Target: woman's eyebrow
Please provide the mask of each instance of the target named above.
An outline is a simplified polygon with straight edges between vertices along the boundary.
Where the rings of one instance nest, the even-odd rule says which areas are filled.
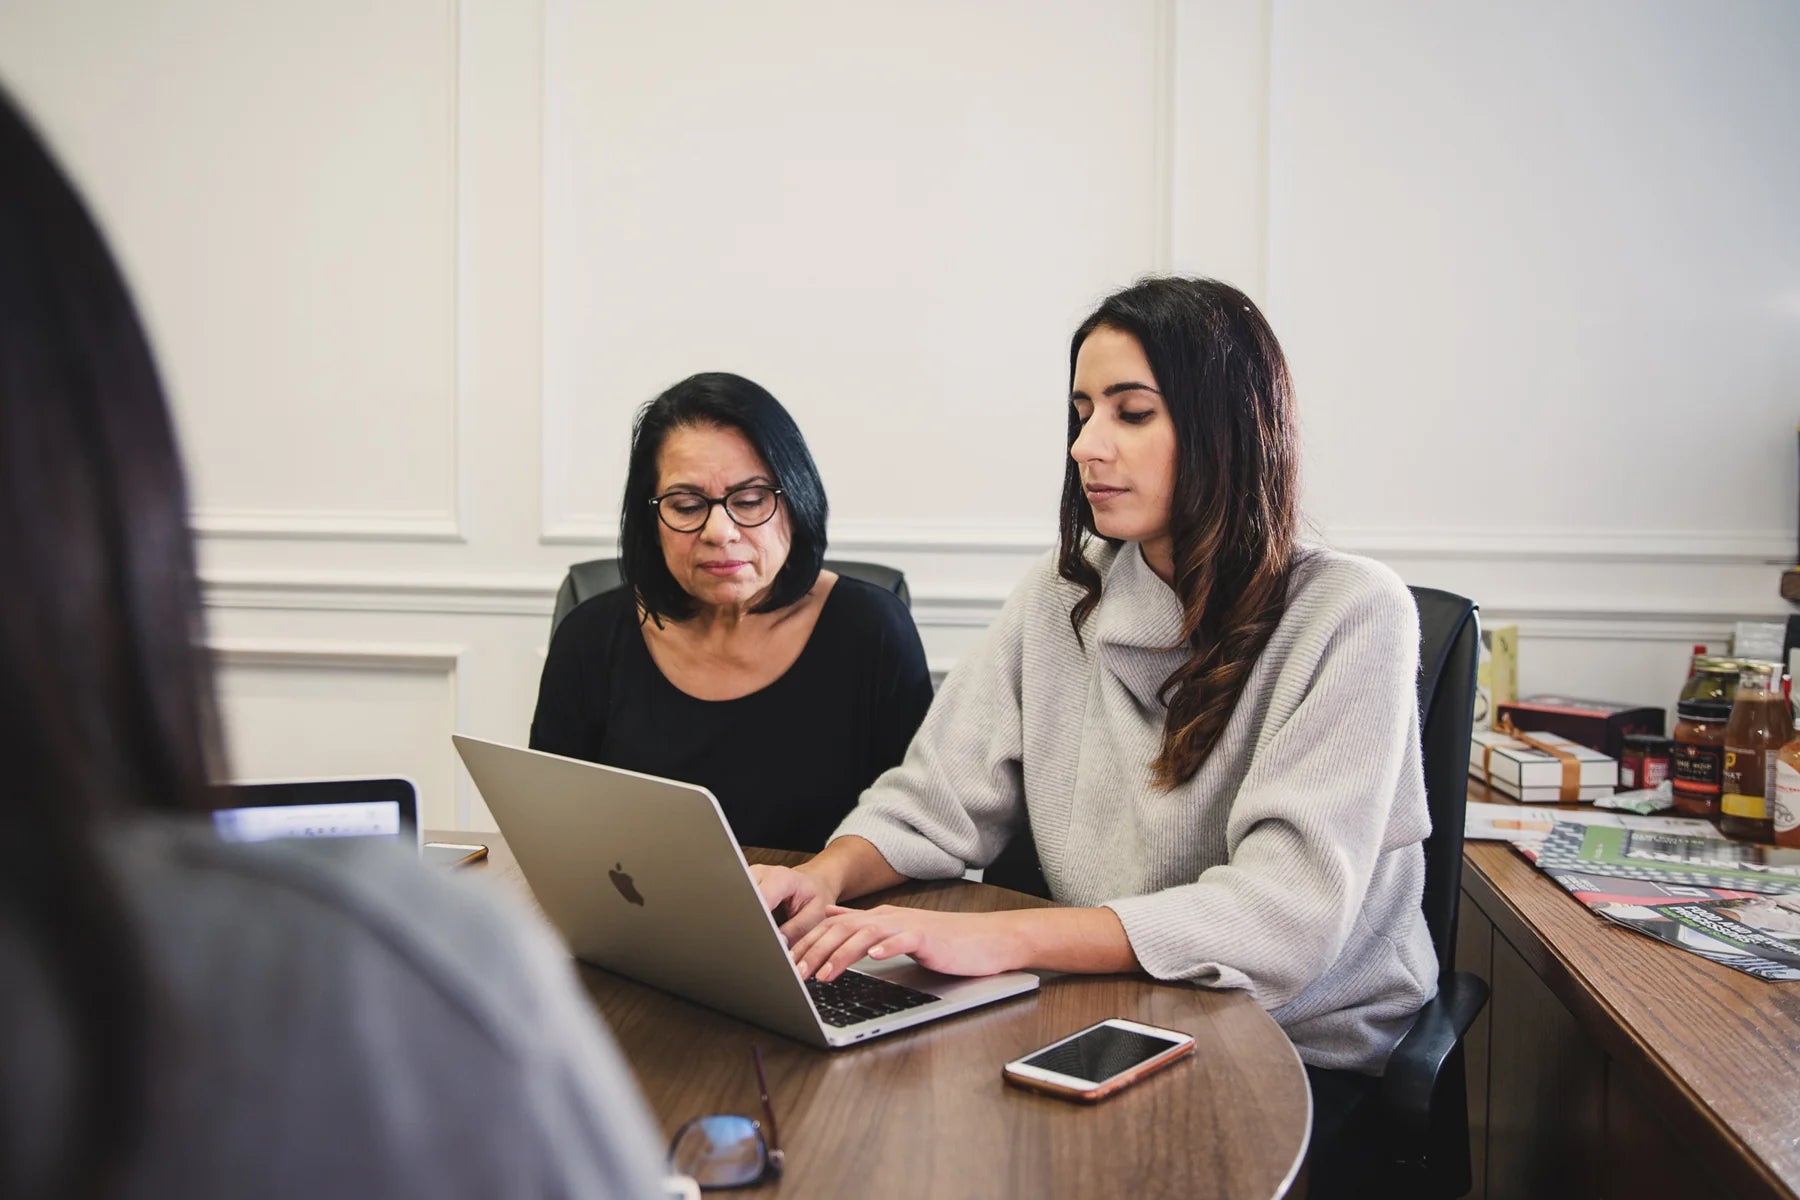
[[[678,480],[662,485],[659,490],[663,492],[686,491],[703,494],[702,486],[694,483]],[[773,481],[766,475],[758,474],[728,486],[724,491],[731,491],[743,487],[756,485],[765,486],[773,486]]]
[[[1104,389],[1102,395],[1109,398],[1129,391],[1143,391],[1160,396],[1160,391],[1154,387],[1144,383],[1132,381],[1127,381],[1111,385]],[[1069,399],[1072,403],[1079,400],[1088,400],[1092,399],[1085,393],[1079,390],[1075,390],[1070,393]]]

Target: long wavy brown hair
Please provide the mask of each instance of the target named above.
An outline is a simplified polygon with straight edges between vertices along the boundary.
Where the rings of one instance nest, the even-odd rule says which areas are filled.
[[[1230,286],[1212,279],[1150,277],[1108,297],[1076,330],[1070,348],[1071,387],[1080,346],[1097,328],[1108,327],[1138,339],[1177,432],[1177,470],[1170,519],[1174,570],[1172,583],[1183,609],[1182,636],[1193,655],[1166,679],[1158,694],[1167,707],[1161,748],[1151,767],[1158,786],[1171,788],[1192,778],[1209,756],[1230,718],[1249,674],[1285,611],[1297,527],[1298,445],[1289,372],[1275,333],[1250,299]],[[1070,611],[1076,637],[1101,598],[1102,580],[1084,552],[1090,538],[1099,536],[1075,461],[1067,457],[1060,515],[1059,574],[1086,590]],[[1081,427],[1071,408],[1067,439],[1072,447]]]

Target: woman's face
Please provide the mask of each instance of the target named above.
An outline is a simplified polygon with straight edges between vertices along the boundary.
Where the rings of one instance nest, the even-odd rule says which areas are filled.
[[[722,504],[709,507],[703,527],[694,532],[677,532],[658,517],[660,543],[667,567],[678,584],[704,607],[736,607],[751,604],[771,586],[790,553],[791,529],[785,506],[777,498],[773,517],[749,529],[735,523]],[[690,426],[673,429],[664,439],[658,457],[658,480],[655,495],[689,491],[713,500],[745,485],[777,486],[772,473],[742,431],[716,426]]]
[[[1071,402],[1082,426],[1069,452],[1077,465],[1098,533],[1104,536],[1141,543],[1148,562],[1168,562],[1171,552],[1170,523],[1176,474],[1177,450],[1173,423],[1141,345],[1133,335],[1102,325],[1087,337],[1078,349]]]

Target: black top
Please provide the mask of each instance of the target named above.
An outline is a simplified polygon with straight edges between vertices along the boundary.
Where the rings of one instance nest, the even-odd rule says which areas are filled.
[[[552,636],[529,740],[535,749],[705,786],[714,794],[741,845],[817,852],[869,783],[901,759],[933,696],[923,648],[909,611],[895,595],[862,581],[841,575],[822,605],[815,627],[796,661],[778,680],[745,697],[722,701],[700,700],[677,689],[658,669],[643,638],[632,590],[621,587],[590,598],[570,612]]]

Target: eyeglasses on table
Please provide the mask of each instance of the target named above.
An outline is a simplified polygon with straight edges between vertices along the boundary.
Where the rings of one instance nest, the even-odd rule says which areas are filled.
[[[780,1178],[784,1162],[759,1046],[751,1046],[765,1123],[738,1114],[711,1114],[694,1117],[682,1125],[671,1140],[668,1157],[671,1171],[693,1178],[704,1191],[752,1187]]]

